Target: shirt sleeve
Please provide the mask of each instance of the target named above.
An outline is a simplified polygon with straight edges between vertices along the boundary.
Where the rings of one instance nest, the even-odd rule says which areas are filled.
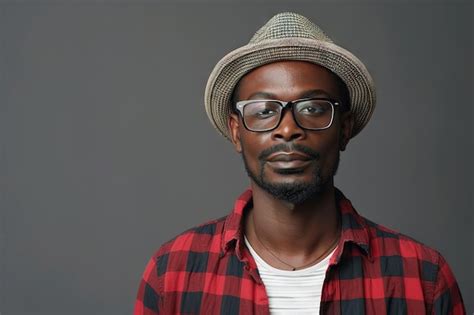
[[[438,273],[436,279],[435,289],[433,299],[433,307],[432,314],[437,315],[442,315],[446,314],[455,315],[462,315],[466,313],[460,290],[453,273],[448,264],[443,257],[439,254]]]
[[[159,306],[161,301],[161,297],[159,283],[158,272],[157,267],[158,255],[151,258],[146,267],[139,285],[138,291],[135,303],[134,311],[134,315],[153,315],[160,314]]]

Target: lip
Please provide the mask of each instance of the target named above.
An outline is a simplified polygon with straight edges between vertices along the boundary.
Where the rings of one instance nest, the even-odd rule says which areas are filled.
[[[298,170],[303,169],[309,165],[310,165],[312,161],[310,160],[292,160],[288,161],[269,161],[266,163],[274,169],[288,169]]]
[[[296,170],[298,169],[302,169],[308,166],[312,161],[311,157],[303,153],[297,152],[291,151],[293,152],[285,152],[282,151],[271,154],[267,159],[267,163],[274,169],[292,169]]]
[[[305,161],[309,161],[311,158],[307,155],[303,153],[293,151],[291,152],[279,151],[281,152],[276,152],[270,155],[267,159],[268,162],[286,162],[301,161],[301,162]]]

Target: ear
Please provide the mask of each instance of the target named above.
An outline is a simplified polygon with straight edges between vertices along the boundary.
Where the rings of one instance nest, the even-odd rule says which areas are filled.
[[[242,149],[240,135],[240,120],[239,115],[235,113],[231,113],[229,116],[228,121],[228,129],[230,133],[231,141],[233,144],[236,151],[240,153],[242,152]]]
[[[346,111],[348,112],[343,112],[341,115],[341,119],[340,140],[340,151],[344,151],[351,138],[353,128],[354,124],[354,116],[353,116],[351,111]]]

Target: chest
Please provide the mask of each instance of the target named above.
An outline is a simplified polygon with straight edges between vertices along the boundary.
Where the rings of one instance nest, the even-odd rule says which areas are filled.
[[[278,307],[293,306],[296,301],[291,297],[299,288],[296,282],[279,279],[276,283],[265,279],[265,274],[234,257],[233,255],[204,272],[184,272],[177,276],[165,281],[165,293],[162,297],[161,308],[165,314],[269,314]],[[314,309],[319,307],[321,314],[397,314],[426,313],[428,309],[425,300],[427,289],[416,277],[407,278],[400,274],[395,265],[387,266],[387,262],[376,260],[370,263],[360,256],[328,267],[320,280],[305,278],[300,280],[300,284],[311,288],[306,292],[313,292],[306,296],[305,303]],[[166,281],[172,281],[174,290],[167,290]],[[272,299],[279,294],[285,299]]]

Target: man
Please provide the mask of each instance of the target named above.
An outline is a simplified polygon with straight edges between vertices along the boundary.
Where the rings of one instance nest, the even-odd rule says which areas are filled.
[[[440,314],[464,314],[465,310],[457,283],[447,263],[438,252],[408,237],[371,222],[358,214],[344,195],[334,187],[333,178],[337,170],[340,152],[367,123],[375,107],[375,89],[371,78],[364,65],[351,53],[335,44],[315,25],[304,17],[293,13],[283,13],[275,16],[254,35],[249,44],[230,53],[217,64],[208,81],[205,99],[206,110],[211,121],[220,133],[227,137],[242,156],[250,181],[250,188],[239,197],[232,212],[226,217],[204,224],[185,232],[162,246],[147,265],[140,285],[134,314]]]

